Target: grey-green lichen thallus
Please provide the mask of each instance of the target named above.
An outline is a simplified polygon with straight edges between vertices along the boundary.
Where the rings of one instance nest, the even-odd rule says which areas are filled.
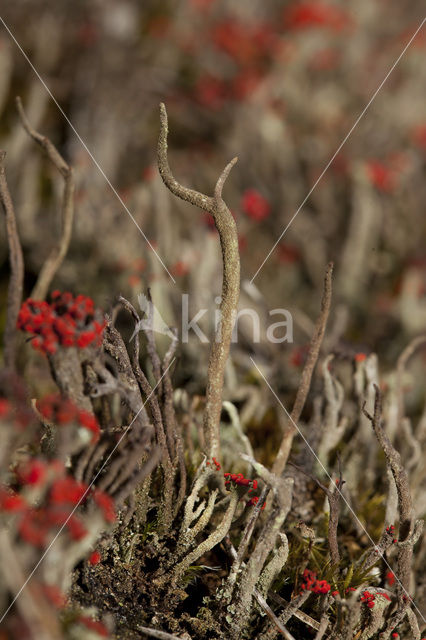
[[[222,253],[223,273],[221,301],[220,309],[221,321],[217,329],[212,345],[209,360],[206,393],[206,404],[204,416],[204,429],[207,447],[206,453],[209,458],[219,455],[220,447],[219,431],[225,366],[229,353],[233,327],[240,292],[240,265],[237,229],[233,216],[222,198],[222,188],[232,168],[237,163],[237,157],[233,158],[223,170],[216,183],[213,197],[207,196],[189,188],[183,187],[174,177],[169,166],[167,151],[168,121],[165,105],[160,103],[160,132],[158,144],[158,165],[160,174],[166,186],[175,195],[212,215],[219,234]]]

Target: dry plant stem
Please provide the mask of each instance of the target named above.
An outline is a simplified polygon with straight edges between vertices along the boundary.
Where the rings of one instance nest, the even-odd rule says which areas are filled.
[[[294,616],[303,622],[307,625],[316,630],[320,629],[319,628],[319,623],[310,616],[302,611],[296,610],[293,614]],[[290,603],[276,593],[271,590],[268,594],[269,597],[277,603],[285,607],[289,606]]]
[[[147,339],[148,351],[152,364],[155,378],[157,382],[156,393],[154,394],[151,386],[141,368],[139,362],[139,335],[137,331],[134,340],[134,349],[131,357],[132,373],[135,377],[142,393],[144,393],[151,411],[162,460],[162,469],[164,477],[164,485],[158,518],[159,522],[159,529],[164,534],[170,530],[174,515],[173,505],[174,489],[174,481],[177,465],[173,460],[175,447],[175,425],[170,421],[171,411],[174,418],[173,406],[170,413],[170,406],[173,390],[170,383],[165,394],[169,396],[167,400],[168,414],[165,410],[166,424],[166,432],[164,428],[164,418],[158,398],[164,388],[164,378],[161,383],[157,383],[161,377],[161,362],[156,350],[153,332],[149,330],[144,330]],[[133,306],[121,295],[117,300],[134,318],[136,326],[139,322],[139,317]],[[149,303],[152,310],[152,303],[150,292],[148,292]],[[173,356],[172,349],[168,366]],[[169,422],[166,421],[169,416]]]
[[[314,334],[311,340],[307,359],[303,370],[294,405],[291,413],[291,417],[288,421],[278,453],[273,465],[272,472],[276,475],[281,475],[286,465],[294,437],[297,432],[295,425],[298,421],[302,412],[309,390],[312,376],[319,354],[323,338],[330,309],[332,293],[332,281],[333,263],[330,262],[327,267],[325,275],[324,286],[321,303],[321,311],[316,323]]]
[[[94,412],[90,398],[84,393],[84,378],[82,370],[80,355],[76,347],[71,347],[67,348],[61,347],[53,354],[48,354],[48,360],[52,376],[61,393],[73,400],[79,407],[89,412]]]
[[[286,624],[291,617],[296,614],[299,608],[304,604],[311,594],[312,593],[308,591],[306,591],[300,595],[296,596],[287,606],[284,611],[277,617],[281,624]],[[277,637],[277,632],[275,626],[269,626],[267,630],[260,636],[260,640],[272,640]],[[317,626],[316,628],[320,627],[317,622]]]
[[[127,391],[123,398],[131,411],[136,415],[139,411],[138,419],[138,423],[142,423],[144,427],[148,425],[149,421],[142,399],[138,382],[135,377],[127,351],[125,344],[120,334],[107,317],[107,324],[104,333],[104,337],[103,344],[105,352],[112,358],[117,367],[117,377],[119,385]]]
[[[23,126],[31,138],[37,142],[46,152],[50,160],[60,173],[64,180],[64,187],[62,199],[61,212],[62,233],[60,239],[47,258],[41,269],[35,285],[30,296],[34,299],[41,300],[45,298],[47,294],[51,283],[55,275],[63,261],[68,250],[71,238],[74,213],[74,187],[73,170],[68,165],[48,138],[35,131],[30,124],[27,118],[22,105],[21,99],[17,97],[16,102],[19,115]]]
[[[156,638],[159,640],[182,640],[178,636],[159,630],[151,629],[147,627],[141,626],[137,626],[138,630],[147,635],[151,637]],[[190,635],[186,634],[185,640],[190,640]]]
[[[129,478],[127,482],[120,486],[119,490],[113,496],[116,504],[121,505],[127,497],[131,496],[133,491],[150,475],[160,461],[161,457],[161,449],[158,447],[154,447],[150,453],[149,459],[144,463],[140,469]]]
[[[164,357],[161,369],[163,377],[163,410],[168,438],[172,443],[174,458],[173,462],[174,467],[178,468],[180,477],[178,494],[174,505],[173,512],[175,518],[186,496],[187,476],[185,462],[185,455],[182,434],[182,430],[176,419],[173,398],[173,387],[170,375],[169,365],[175,353],[178,343],[177,330],[172,329],[173,338],[169,347]]]
[[[355,598],[357,599],[351,598],[347,614],[344,623],[344,627],[336,628],[336,631],[332,635],[330,640],[352,640],[354,637],[354,631],[360,618],[361,604],[359,597]],[[340,602],[338,605],[338,614],[342,609],[344,604]]]
[[[162,387],[161,372],[161,361],[156,349],[155,338],[152,323],[151,326],[144,331],[147,341],[147,349],[152,365],[155,382],[156,382],[159,396],[161,396]],[[152,322],[153,316],[153,304],[150,287],[147,291],[148,306],[148,317]]]
[[[14,370],[15,366],[16,338],[16,326],[17,318],[22,301],[24,272],[24,264],[22,250],[16,224],[16,218],[12,201],[6,179],[4,164],[4,160],[6,155],[5,151],[0,150],[0,200],[4,210],[6,222],[6,231],[9,250],[9,256],[11,271],[10,279],[8,289],[6,323],[4,334],[4,362],[7,369]]]
[[[163,418],[157,396],[154,392],[147,378],[141,369],[139,362],[139,333],[137,332],[134,338],[134,344],[133,351],[131,355],[131,363],[134,375],[139,385],[141,391],[145,396],[152,415],[158,441],[164,451],[166,457],[171,464],[171,454],[169,449],[166,445],[166,435],[164,431]],[[121,296],[118,296],[118,302],[133,316],[136,326],[140,320],[139,316],[131,303]]]
[[[379,388],[375,384],[375,396],[374,413],[372,417],[366,410],[364,405],[363,411],[366,416],[371,422],[373,429],[386,458],[387,463],[390,467],[395,481],[398,497],[399,525],[399,541],[404,542],[410,535],[413,523],[413,508],[408,477],[405,468],[403,467],[400,454],[395,449],[384,431],[381,420],[382,410],[381,394]],[[410,584],[410,578],[411,564],[413,552],[413,545],[411,544],[407,547],[399,545],[398,550],[398,576],[404,590],[408,595]]]
[[[190,203],[208,212],[212,215],[219,234],[222,253],[223,270],[222,291],[220,309],[221,321],[216,333],[211,349],[208,368],[204,422],[208,457],[219,456],[220,446],[220,417],[222,406],[222,395],[225,367],[229,352],[239,295],[240,283],[240,266],[237,231],[234,219],[222,198],[222,189],[230,171],[236,162],[236,157],[226,166],[218,180],[215,189],[213,198],[182,186],[175,179],[170,169],[167,154],[167,145],[168,125],[166,107],[161,103],[160,108],[160,121],[161,125],[158,146],[158,165],[160,174],[165,184],[173,194]]]
[[[162,375],[162,392],[158,392],[162,399],[162,403],[166,433],[170,455],[174,459],[176,459],[179,439],[181,441],[177,426],[173,402],[173,388],[169,372],[167,369],[171,361],[177,346],[177,337],[175,332],[174,337],[164,359],[164,363],[160,365],[160,375]]]
[[[287,429],[283,437],[272,471],[272,475],[278,476],[283,472],[289,455],[296,429],[294,425],[299,420],[309,389],[313,371],[318,357],[324,335],[331,303],[333,263],[329,263],[326,270],[324,284],[324,288],[321,303],[321,310],[311,342],[307,360],[302,375],[294,406],[291,414],[291,418],[287,423]],[[262,490],[257,504],[245,528],[238,550],[238,556],[227,579],[228,591],[225,597],[230,597],[238,572],[247,549],[258,517],[269,492],[269,487],[265,486]]]
[[[384,530],[377,544],[373,547],[364,552],[361,556],[356,562],[354,566],[356,569],[361,568],[364,570],[366,570],[373,566],[380,560],[382,556],[385,551],[393,546],[393,535],[391,535],[385,530]]]
[[[319,628],[315,637],[314,640],[322,640],[329,624],[329,619],[327,615],[325,614],[324,613],[321,619]]]
[[[295,640],[294,638],[282,624],[278,618],[277,618],[272,610],[267,603],[263,596],[255,589],[254,595],[259,605],[265,612],[268,616],[272,622],[284,637],[287,640]]]

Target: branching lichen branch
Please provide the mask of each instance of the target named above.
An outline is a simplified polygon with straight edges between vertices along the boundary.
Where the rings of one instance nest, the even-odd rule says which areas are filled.
[[[168,162],[167,149],[168,121],[165,105],[160,104],[160,132],[158,144],[158,165],[160,174],[165,184],[174,195],[208,212],[212,215],[219,234],[222,253],[223,273],[220,313],[221,320],[217,329],[210,353],[207,378],[206,403],[204,418],[204,428],[206,439],[208,457],[219,456],[220,440],[219,433],[225,365],[228,358],[239,295],[240,283],[240,265],[237,228],[233,217],[222,198],[222,189],[229,174],[237,159],[236,157],[225,167],[216,184],[213,198],[183,186],[174,178]]]

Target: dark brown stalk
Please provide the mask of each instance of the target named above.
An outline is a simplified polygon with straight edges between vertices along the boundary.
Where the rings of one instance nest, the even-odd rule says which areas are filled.
[[[377,385],[375,385],[375,396],[374,413],[372,417],[365,409],[365,402],[363,408],[364,415],[371,421],[374,432],[383,451],[394,478],[397,490],[398,500],[399,524],[399,543],[404,542],[409,538],[413,527],[413,507],[408,477],[407,473],[402,463],[400,454],[393,446],[385,432],[382,425],[382,406],[381,393]],[[398,578],[406,597],[409,591],[410,583],[411,564],[413,552],[413,544],[406,545],[398,545]]]
[[[304,406],[309,390],[313,373],[319,354],[324,335],[331,304],[332,290],[332,280],[333,264],[331,261],[327,267],[325,275],[324,286],[321,303],[321,311],[316,323],[314,334],[312,337],[306,362],[302,374],[294,405],[290,417],[287,422],[281,444],[277,455],[273,465],[272,472],[276,475],[281,475],[286,465],[294,437],[297,432],[296,425],[298,422]]]
[[[7,369],[14,370],[15,366],[16,342],[16,326],[17,318],[22,301],[24,272],[24,264],[22,250],[17,229],[15,212],[7,183],[4,164],[4,160],[6,155],[5,151],[0,150],[0,198],[5,214],[7,239],[9,248],[9,257],[11,269],[10,279],[8,289],[6,323],[4,334],[4,362]]]

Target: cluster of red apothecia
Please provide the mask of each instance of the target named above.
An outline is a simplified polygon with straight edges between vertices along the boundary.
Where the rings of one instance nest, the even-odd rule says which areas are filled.
[[[312,571],[306,568],[303,573],[303,582],[301,585],[301,591],[311,591],[317,594],[326,594],[330,591],[331,587],[329,583],[325,580],[318,580],[316,572]]]
[[[376,596],[380,596],[390,601],[391,599],[386,593],[382,592],[380,592],[372,593],[367,590],[366,590],[362,592],[361,597],[361,602],[365,603],[367,607],[371,609],[374,608]]]
[[[234,474],[230,473],[224,473],[225,481],[225,486],[228,485],[233,484],[236,486],[250,487],[248,493],[254,490],[258,490],[258,484],[257,480],[253,480],[243,477],[245,476],[241,473]],[[253,506],[257,504],[259,500],[259,496],[254,496],[246,503],[250,506]],[[265,509],[266,504],[266,500],[260,509]]]
[[[221,469],[221,465],[214,456],[212,459],[212,463],[211,464],[208,460],[206,463],[207,466],[214,465],[214,466],[217,472],[218,471]]]
[[[386,533],[394,538],[392,540],[393,545],[394,543],[395,545],[398,541],[397,538],[394,537],[395,535],[395,529],[394,525],[391,525],[386,528]]]
[[[96,316],[100,316],[100,312],[96,312],[93,300],[82,295],[74,296],[68,292],[54,291],[51,295],[51,302],[28,299],[23,303],[18,315],[17,324],[18,329],[33,334],[32,344],[35,349],[47,354],[55,353],[59,347],[71,347],[84,348],[90,345],[100,346],[105,325],[105,321],[99,321]]]
[[[59,394],[51,394],[37,401],[36,406],[41,415],[48,420],[53,422],[57,425],[66,425],[74,422],[87,429],[93,434],[92,439],[92,443],[99,439],[100,431],[99,423],[94,415],[87,411],[80,409],[69,399]]]
[[[250,487],[249,493],[253,490],[257,490],[258,486],[257,480],[253,480],[243,477],[245,476],[241,473],[234,474],[230,473],[224,473],[225,481],[225,485],[232,484],[246,487]]]
[[[247,492],[249,493],[254,490],[258,490],[258,484],[257,480],[253,480],[244,477],[243,473],[237,473],[235,474],[227,472],[228,473],[224,473],[225,481],[225,486],[228,486],[232,484],[235,486],[250,487]],[[212,457],[212,462],[208,461],[206,463],[207,466],[214,466],[216,471],[221,471],[221,465],[215,457]],[[259,496],[252,496],[246,505],[252,506],[256,505],[259,500]],[[265,509],[266,504],[266,500],[260,509]]]
[[[88,533],[83,521],[73,513],[73,508],[91,497],[101,511],[104,519],[108,523],[114,522],[116,517],[113,499],[109,495],[97,489],[91,489],[88,484],[78,481],[66,473],[64,465],[56,460],[48,463],[38,459],[34,459],[19,466],[16,471],[17,482],[24,488],[30,486],[38,486],[46,489],[46,496],[42,506],[36,507],[29,503],[24,495],[4,485],[0,487],[0,511],[16,514],[17,520],[17,531],[22,540],[38,548],[44,548],[48,543],[53,531],[57,527],[65,526],[71,538],[77,541],[83,539]]]

